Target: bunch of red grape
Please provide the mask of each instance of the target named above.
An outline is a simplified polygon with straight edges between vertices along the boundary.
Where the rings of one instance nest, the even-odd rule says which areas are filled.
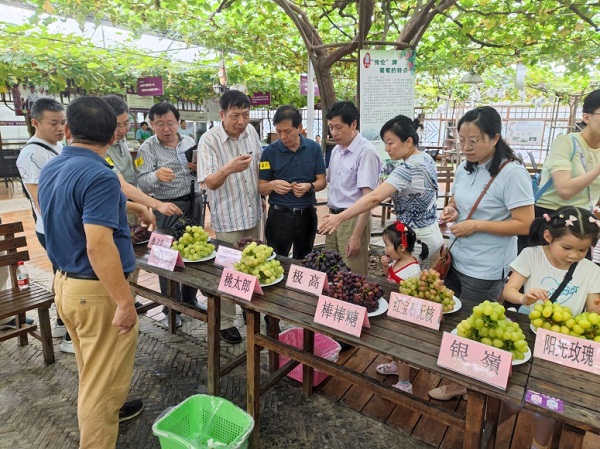
[[[133,225],[130,225],[130,232],[133,245],[134,244],[145,242],[149,240],[151,233],[147,227],[137,224]]]
[[[384,292],[377,283],[367,281],[365,276],[346,271],[342,271],[332,275],[330,286],[330,295],[334,298],[345,301],[365,307],[369,313],[377,310],[379,299],[383,296]]]
[[[244,250],[250,243],[255,242],[259,245],[263,244],[263,242],[259,239],[258,239],[251,237],[246,236],[241,238],[236,242],[235,247],[240,250]]]
[[[349,269],[343,261],[342,256],[338,253],[334,251],[323,249],[318,249],[306,255],[306,256],[302,261],[303,266],[312,269],[326,273],[330,282],[331,282],[334,274],[341,272],[351,271]]]

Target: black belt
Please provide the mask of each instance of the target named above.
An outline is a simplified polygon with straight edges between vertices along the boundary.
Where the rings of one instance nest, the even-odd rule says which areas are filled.
[[[60,274],[69,278],[80,280],[92,280],[99,281],[98,277],[94,274],[83,274],[67,272],[61,270],[57,270]],[[126,280],[131,273],[124,272],[124,274]]]
[[[271,207],[275,210],[294,214],[298,215],[302,215],[310,213],[312,210],[313,212],[315,207],[311,206],[304,208],[289,208],[278,205],[271,205]]]
[[[339,214],[345,211],[347,209],[345,208],[329,208],[331,214]]]
[[[192,199],[192,195],[190,194],[188,194],[180,197],[169,199],[158,199],[159,201],[164,202],[177,202],[175,201],[182,202],[188,202]]]

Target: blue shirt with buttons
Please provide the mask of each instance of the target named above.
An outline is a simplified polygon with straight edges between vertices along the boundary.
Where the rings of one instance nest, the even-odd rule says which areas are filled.
[[[317,174],[325,174],[325,165],[321,147],[315,141],[307,139],[300,135],[300,147],[294,152],[289,149],[279,140],[266,147],[262,154],[259,173],[259,179],[265,181],[284,180],[290,183],[315,183]],[[269,195],[269,204],[292,208],[306,208],[316,204],[316,197],[314,192],[308,192],[299,199],[291,191],[284,195],[273,192]]]
[[[43,216],[48,255],[53,265],[63,271],[81,275],[91,276],[95,275],[87,254],[84,224],[90,224],[104,226],[113,229],[113,238],[119,252],[123,271],[129,273],[135,269],[135,260],[126,211],[126,199],[121,190],[119,179],[105,159],[93,151],[81,147],[65,146],[61,154],[50,161],[44,166],[40,174],[38,197]]]

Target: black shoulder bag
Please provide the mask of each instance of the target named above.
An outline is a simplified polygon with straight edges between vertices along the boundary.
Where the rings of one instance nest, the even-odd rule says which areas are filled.
[[[568,283],[572,280],[573,274],[575,270],[578,263],[577,261],[570,266],[561,283],[550,298],[550,300],[553,304],[556,301]]]

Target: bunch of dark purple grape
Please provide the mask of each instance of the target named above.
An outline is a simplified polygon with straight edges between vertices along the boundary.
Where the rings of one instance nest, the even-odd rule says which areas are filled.
[[[130,225],[130,230],[132,242],[133,244],[137,244],[145,242],[149,240],[151,233],[147,227],[137,224],[133,225]]]
[[[183,234],[187,232],[186,229],[187,226],[199,226],[196,222],[190,218],[182,215],[178,219],[176,223],[171,227],[170,232],[176,242],[178,240],[183,236]]]
[[[246,236],[241,238],[236,242],[235,247],[240,250],[245,250],[243,249],[251,243],[256,242],[258,246],[264,243],[259,239],[258,239],[251,237]]]
[[[303,266],[312,269],[326,273],[330,282],[331,282],[333,275],[339,272],[350,271],[346,264],[344,263],[341,255],[334,251],[323,249],[318,249],[306,255],[306,256],[302,261]]]
[[[368,281],[365,276],[349,272],[340,272],[333,275],[330,284],[330,295],[334,298],[345,301],[365,307],[369,313],[375,311],[378,307],[379,300],[383,295],[383,291],[378,284]]]

